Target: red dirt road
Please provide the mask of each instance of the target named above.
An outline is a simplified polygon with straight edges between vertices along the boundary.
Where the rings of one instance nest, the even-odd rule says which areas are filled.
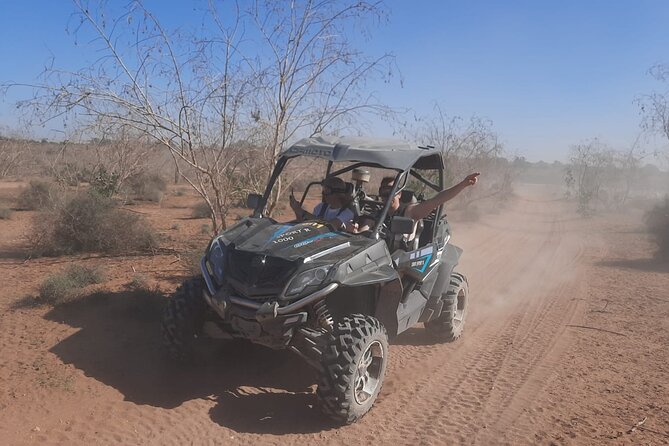
[[[354,426],[334,427],[315,409],[314,373],[294,355],[242,344],[226,347],[223,359],[202,368],[177,368],[160,355],[159,319],[160,297],[137,296],[120,289],[104,290],[77,303],[55,309],[22,305],[21,297],[36,290],[43,276],[65,265],[70,259],[43,259],[24,262],[20,257],[22,228],[28,220],[17,213],[13,221],[0,222],[0,444],[19,445],[48,444],[88,445],[95,444],[205,445],[210,444],[286,445],[299,444],[631,444],[669,444],[669,267],[649,260],[652,252],[639,224],[631,216],[578,219],[557,192],[540,186],[524,186],[504,209],[475,223],[453,221],[454,243],[465,250],[459,270],[469,276],[471,301],[464,337],[452,344],[434,345],[419,326],[397,338],[391,347],[391,361],[382,394],[372,411]],[[132,268],[153,272],[153,279],[166,290],[174,287],[169,255],[151,258],[74,260],[104,263],[117,279]],[[164,211],[153,209],[152,219]]]

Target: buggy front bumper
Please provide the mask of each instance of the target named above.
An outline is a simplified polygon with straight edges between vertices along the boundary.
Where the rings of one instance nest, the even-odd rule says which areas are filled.
[[[338,287],[339,283],[331,283],[309,295],[303,297],[288,305],[280,306],[277,300],[261,302],[230,294],[222,296],[220,291],[217,291],[215,287],[206,265],[206,256],[201,259],[201,268],[208,292],[205,292],[205,299],[209,305],[223,318],[227,305],[232,304],[256,311],[256,319],[263,319],[291,314],[310,304],[315,303],[324,298]]]

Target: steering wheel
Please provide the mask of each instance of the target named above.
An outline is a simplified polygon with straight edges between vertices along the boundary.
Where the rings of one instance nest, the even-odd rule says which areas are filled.
[[[360,215],[363,216],[370,217],[375,219],[382,210],[385,204],[375,200],[371,200],[365,199],[360,201]]]
[[[384,207],[386,203],[375,200],[363,199],[365,200],[360,200],[360,214],[357,219],[363,219],[365,218],[373,221],[373,224],[369,226],[372,227],[376,226],[377,219]],[[381,226],[380,233],[381,236],[384,237],[388,230],[386,223],[387,222],[383,222]]]

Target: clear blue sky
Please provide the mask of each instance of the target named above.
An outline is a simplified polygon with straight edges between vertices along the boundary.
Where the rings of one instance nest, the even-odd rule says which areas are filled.
[[[592,1],[415,1],[387,0],[391,13],[388,22],[373,30],[372,40],[359,43],[371,53],[393,52],[404,80],[403,89],[396,84],[370,86],[390,105],[413,108],[418,114],[429,113],[436,101],[447,114],[467,117],[474,114],[490,119],[509,151],[524,155],[531,160],[564,160],[569,145],[597,136],[616,148],[629,147],[639,132],[639,108],[633,101],[638,95],[669,88],[651,78],[647,71],[655,63],[669,63],[669,0]],[[57,65],[71,68],[83,65],[91,57],[73,44],[74,38],[65,32],[73,7],[68,1],[38,0],[0,0],[0,83],[8,81],[32,82],[53,54]],[[159,17],[170,26],[200,22],[189,1],[148,1],[149,9],[160,4]],[[16,126],[16,115],[12,102],[26,92],[13,91],[0,106],[0,126]],[[388,126],[380,124],[374,128],[379,134],[390,133]],[[653,147],[667,144],[659,139],[648,143]]]

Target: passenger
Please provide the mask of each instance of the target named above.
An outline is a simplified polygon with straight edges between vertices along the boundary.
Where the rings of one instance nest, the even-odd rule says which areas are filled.
[[[444,190],[438,193],[433,197],[424,201],[415,203],[401,203],[400,200],[401,193],[399,192],[393,197],[388,214],[389,217],[396,215],[408,217],[416,221],[424,218],[441,205],[455,197],[467,187],[475,185],[478,179],[480,173],[476,172],[466,176],[464,180],[452,187]],[[386,177],[382,179],[379,189],[379,195],[383,200],[387,199],[392,190],[395,178],[393,177]]]
[[[294,212],[297,220],[301,221],[314,219],[325,220],[334,227],[339,230],[351,230],[354,213],[348,206],[352,198],[347,193],[346,183],[340,177],[328,177],[321,182],[322,186],[322,197],[323,201],[314,208],[313,213],[309,213],[302,208],[299,202],[291,192],[290,205]]]
[[[467,187],[475,185],[478,179],[480,173],[476,172],[469,175],[462,181],[454,186],[438,193],[433,197],[422,202],[410,203],[403,203],[400,201],[401,191],[398,191],[392,199],[387,217],[400,216],[408,217],[414,220],[414,232],[411,234],[395,234],[394,237],[393,245],[400,243],[406,247],[415,236],[416,228],[416,224],[420,219],[424,218],[441,205],[452,199]],[[395,179],[394,177],[384,177],[379,188],[379,197],[385,201],[389,196],[392,191]],[[374,222],[370,219],[360,223],[360,227],[355,227],[352,232],[360,233],[370,230]]]

